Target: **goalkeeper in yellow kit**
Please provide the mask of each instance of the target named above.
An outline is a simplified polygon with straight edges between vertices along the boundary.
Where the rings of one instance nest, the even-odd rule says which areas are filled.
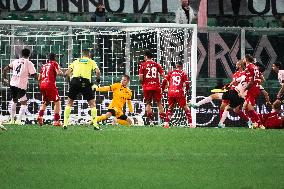
[[[112,116],[115,116],[117,120],[117,124],[118,123],[122,125],[131,125],[132,123],[131,119],[124,114],[123,112],[123,108],[126,102],[127,102],[130,113],[133,113],[133,107],[131,101],[132,93],[130,89],[127,86],[131,78],[127,75],[123,75],[120,83],[115,83],[109,86],[98,87],[96,86],[92,87],[97,91],[102,92],[112,91],[113,93],[113,98],[108,108],[107,113],[97,117],[97,122],[99,122],[107,119]]]

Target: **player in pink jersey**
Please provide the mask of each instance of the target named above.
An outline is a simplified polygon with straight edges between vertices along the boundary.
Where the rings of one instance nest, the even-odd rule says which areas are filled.
[[[281,87],[277,95],[276,100],[274,103],[282,102],[283,105],[284,97],[284,70],[281,70],[282,67],[280,62],[275,62],[272,66],[272,70],[278,74],[278,79],[281,86]]]
[[[22,58],[17,59],[13,61],[3,69],[3,78],[5,83],[8,84],[8,79],[7,74],[10,69],[12,69],[12,77],[10,83],[11,94],[12,98],[12,102],[10,116],[11,114],[11,119],[10,123],[12,124],[16,123],[17,124],[22,124],[21,121],[23,118],[27,109],[27,100],[26,93],[28,82],[29,75],[37,79],[36,72],[34,65],[30,60],[29,62],[30,50],[28,49],[23,49],[22,52]],[[16,112],[16,105],[18,101],[19,100],[21,104],[20,112],[19,110],[19,115],[16,121],[14,120]]]
[[[146,104],[146,113],[147,117],[150,121],[150,125],[153,125],[153,120],[154,118],[152,110],[152,102],[153,100],[157,102],[158,109],[159,113],[161,119],[164,119],[166,115],[165,115],[161,100],[162,98],[162,92],[160,84],[160,76],[164,77],[164,72],[160,64],[157,63],[152,60],[153,56],[153,54],[149,51],[145,51],[144,56],[144,62],[140,65],[139,72],[139,79],[142,85],[144,97],[144,100]]]
[[[166,114],[166,119],[164,124],[164,128],[169,128],[169,123],[172,115],[172,111],[175,105],[178,104],[180,108],[184,109],[189,124],[191,128],[192,126],[192,121],[190,109],[187,105],[186,100],[185,92],[184,89],[184,85],[186,89],[186,93],[189,93],[190,87],[190,86],[187,74],[182,70],[183,68],[182,64],[183,63],[180,62],[176,63],[176,69],[168,73],[163,82],[162,88],[163,90],[168,83],[168,102],[169,106],[167,111]]]
[[[43,103],[40,109],[37,119],[40,126],[43,125],[43,118],[44,112],[49,102],[54,102],[54,121],[53,125],[56,126],[61,126],[59,119],[60,119],[60,99],[56,85],[56,76],[59,75],[63,75],[63,73],[60,68],[57,62],[56,61],[56,54],[52,53],[48,54],[49,59],[47,63],[42,65],[38,79],[40,84],[40,90],[42,95],[42,99]]]

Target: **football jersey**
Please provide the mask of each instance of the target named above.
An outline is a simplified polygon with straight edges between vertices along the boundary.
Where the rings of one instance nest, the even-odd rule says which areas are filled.
[[[127,100],[131,100],[132,96],[132,94],[131,90],[127,87],[124,86],[120,83],[115,83],[110,86],[111,91],[113,91],[113,101],[112,99],[110,106],[109,104],[109,108],[113,109],[114,108],[118,108],[116,109],[122,110]]]
[[[12,61],[9,65],[9,67],[12,68],[13,71],[12,76],[10,83],[10,85],[19,88],[26,90],[27,88],[28,80],[29,76],[36,73],[36,71],[34,65],[29,59],[22,58]]]
[[[184,84],[188,84],[189,82],[187,74],[182,70],[180,70],[176,69],[168,73],[168,76],[167,74],[166,79],[169,83],[168,92],[168,96],[171,97],[175,97],[184,96]]]
[[[41,76],[41,81],[40,85],[42,86],[49,87],[56,87],[56,79],[57,71],[59,68],[58,63],[55,61],[48,61],[46,64],[42,65],[40,72]]]
[[[243,71],[236,71],[233,75],[233,84],[230,89],[233,90],[239,83],[241,79],[241,77],[246,73]]]
[[[252,80],[253,78],[254,82],[250,89],[248,90],[253,90],[257,88],[259,88],[259,86],[261,82],[262,75],[258,68],[253,63],[249,63],[251,64],[247,65],[245,71],[246,71],[247,79],[248,82]]]
[[[76,60],[69,65],[69,69],[70,68],[73,70],[72,77],[81,77],[87,79],[89,79],[91,82],[92,72],[98,67],[96,63],[96,62],[91,59],[87,57],[83,57]]]
[[[278,78],[279,82],[281,85],[284,84],[284,70],[279,70],[278,74]]]
[[[160,89],[160,80],[159,76],[164,73],[163,69],[160,64],[157,63],[153,61],[144,61],[140,66],[139,71],[139,75],[141,75],[143,76],[143,80],[142,84],[143,90],[155,90]]]
[[[242,75],[242,76],[238,78],[238,82],[239,82],[237,86],[236,85],[234,89],[239,93],[239,96],[242,96],[240,97],[245,98],[247,94],[247,90],[246,89],[248,85],[249,84],[247,80],[246,75]]]

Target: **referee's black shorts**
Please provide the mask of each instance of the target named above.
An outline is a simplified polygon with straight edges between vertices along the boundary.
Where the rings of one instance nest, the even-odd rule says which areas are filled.
[[[73,79],[72,77],[69,88],[69,92],[68,97],[73,100],[77,100],[76,99],[79,94],[81,94],[83,95],[83,99],[89,101],[93,99],[94,99],[94,97],[92,89],[92,85],[89,79],[84,78],[80,77],[74,77]]]
[[[234,90],[230,90],[228,91],[227,91],[223,94],[222,99],[223,100],[228,100],[229,102],[229,106],[232,108],[236,108],[238,106],[243,104],[244,103],[244,99],[238,95],[238,92]]]

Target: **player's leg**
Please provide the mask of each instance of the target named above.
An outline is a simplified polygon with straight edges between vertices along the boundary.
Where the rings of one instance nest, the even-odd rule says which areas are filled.
[[[27,100],[28,100],[26,96],[26,90],[20,89],[19,90],[19,99],[21,106],[20,108],[18,117],[15,123],[19,125],[22,125],[22,118],[23,120],[25,116],[25,112],[27,111]]]
[[[170,126],[169,124],[172,116],[173,114],[172,112],[174,108],[175,104],[175,98],[173,97],[168,97],[168,102],[169,106],[166,112],[166,118],[164,124],[163,128],[164,127],[165,128],[169,128]]]
[[[211,102],[215,99],[222,99],[222,93],[215,93],[213,94],[209,95],[211,96],[206,97],[200,101],[198,103],[194,104],[189,103],[189,106],[195,108],[197,108],[204,104],[210,103]]]
[[[39,125],[42,126],[43,124],[43,116],[47,106],[49,102],[43,100],[43,102],[40,108],[37,119]]]
[[[54,102],[54,121],[53,125],[56,126],[61,126],[60,119],[61,105],[60,99],[58,99],[58,100]]]
[[[69,119],[71,111],[71,107],[73,106],[74,100],[68,97],[66,107],[65,105],[64,115],[64,119],[63,128],[66,129],[67,129],[67,127],[69,123]]]
[[[153,91],[149,90],[145,90],[144,93],[144,100],[146,104],[146,109],[145,107],[146,115],[147,119],[148,118],[150,126],[151,125],[153,125],[154,117],[152,110],[152,104],[154,93]]]
[[[91,116],[93,124],[95,130],[100,130],[100,129],[97,123],[98,122],[97,111],[94,97],[93,99],[89,100],[88,103],[91,109]]]
[[[102,114],[102,115],[97,117],[97,122],[100,122],[106,120],[112,116],[115,116],[115,110],[113,109],[108,109],[106,114]]]
[[[218,128],[224,128],[225,126],[224,122],[228,116],[230,107],[231,106],[227,105],[224,110],[221,117],[220,116],[220,120],[218,124]]]
[[[5,128],[2,124],[2,118],[3,120],[2,115],[0,115],[0,130],[7,130],[6,127]]]
[[[131,126],[133,124],[130,118],[128,117],[124,114],[118,117],[117,118],[117,123],[124,126]]]
[[[166,112],[165,114],[164,109],[162,103],[162,94],[161,90],[157,90],[154,94],[154,98],[157,103],[158,110],[161,121],[162,119],[163,121],[166,117]]]
[[[15,123],[16,107],[18,100],[18,91],[16,87],[12,86],[10,86],[12,100],[11,103],[11,109],[9,113],[10,113],[10,120],[9,124],[13,124]]]

